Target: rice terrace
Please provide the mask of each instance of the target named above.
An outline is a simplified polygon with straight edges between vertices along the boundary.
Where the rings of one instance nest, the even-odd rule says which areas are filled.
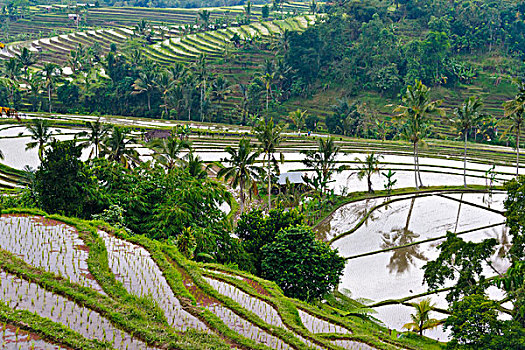
[[[521,153],[525,132],[525,1],[419,0],[395,1],[363,0],[320,1],[250,0],[100,0],[84,2],[51,0],[0,0],[0,349],[279,349],[283,350],[418,349],[525,349],[525,168]]]

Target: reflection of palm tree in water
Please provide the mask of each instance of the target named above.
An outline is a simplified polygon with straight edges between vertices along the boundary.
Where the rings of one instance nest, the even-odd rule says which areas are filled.
[[[414,263],[414,259],[418,259],[426,261],[428,260],[420,250],[420,245],[414,245],[412,246],[393,250],[393,252],[388,265],[387,266],[391,274],[394,270],[397,274],[401,274],[405,272],[409,269],[410,265]],[[409,229],[409,226],[416,197],[412,198],[405,226],[400,228],[394,228],[391,233],[383,233],[381,249],[391,248],[412,243],[421,235],[415,233]]]
[[[350,205],[340,208],[340,212],[341,218],[335,219],[335,223],[331,222],[334,220],[333,216],[329,219],[324,221],[317,227],[316,234],[317,239],[324,241],[327,241],[340,234],[354,227],[360,222],[376,204],[375,198],[370,198],[354,203],[350,203]],[[367,227],[369,223],[375,221],[379,218],[375,210],[367,218],[363,224]],[[337,227],[342,224],[345,228]],[[384,207],[388,210],[388,205]],[[351,221],[349,226],[348,224],[350,219]]]

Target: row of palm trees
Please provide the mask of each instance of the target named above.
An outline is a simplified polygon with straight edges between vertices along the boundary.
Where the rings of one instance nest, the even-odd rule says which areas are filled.
[[[419,154],[420,147],[425,145],[424,138],[428,135],[430,127],[430,115],[435,114],[444,115],[444,109],[440,108],[442,100],[432,100],[430,96],[430,89],[417,79],[414,85],[410,85],[402,97],[402,103],[394,109],[398,119],[404,122],[404,127],[402,128],[403,136],[410,141],[413,147],[415,184],[417,189],[423,186],[420,173]],[[464,186],[467,187],[466,175],[467,163],[467,141],[469,132],[478,127],[487,116],[482,112],[483,104],[481,98],[472,95],[464,101],[463,105],[454,110],[454,117],[450,119],[450,123],[464,139]],[[522,125],[525,119],[525,81],[517,82],[519,90],[515,98],[507,101],[503,105],[505,118],[510,122],[511,126],[507,132],[516,132],[516,176],[519,176],[520,134]]]

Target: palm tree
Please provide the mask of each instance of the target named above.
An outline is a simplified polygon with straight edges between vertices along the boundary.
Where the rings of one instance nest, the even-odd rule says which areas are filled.
[[[26,150],[29,150],[38,147],[38,153],[40,161],[44,160],[43,159],[43,155],[45,147],[51,139],[52,134],[51,125],[49,121],[41,119],[34,119],[25,127],[29,131],[31,140],[34,140],[26,144]]]
[[[416,332],[418,332],[421,337],[424,330],[434,328],[443,323],[439,320],[430,318],[429,314],[435,306],[434,304],[431,304],[431,298],[426,298],[417,303],[412,303],[410,304],[416,308],[416,314],[411,314],[412,322],[406,324],[402,327]]]
[[[15,57],[23,68],[25,76],[27,77],[28,75],[28,68],[36,62],[36,58],[33,54],[27,47],[23,47],[21,51],[15,55]]]
[[[467,154],[467,140],[469,131],[473,128],[478,126],[482,121],[483,115],[481,114],[481,110],[483,106],[482,100],[478,97],[472,96],[465,100],[461,108],[456,108],[454,112],[455,117],[450,121],[454,127],[459,133],[464,135],[464,187],[467,188],[466,173],[466,168],[467,162],[466,158]]]
[[[139,76],[131,86],[135,89],[131,93],[135,95],[141,94],[145,94],[147,99],[148,111],[151,111],[151,95],[157,86],[156,81],[156,72],[152,69],[144,69],[139,72]]]
[[[169,170],[171,170],[176,167],[177,163],[180,162],[179,154],[185,150],[191,150],[190,143],[186,140],[181,139],[175,136],[175,131],[168,138],[155,140],[152,148],[155,152],[153,157]]]
[[[9,99],[12,107],[14,107],[15,101],[15,93],[19,86],[18,80],[21,74],[21,70],[22,66],[18,60],[14,58],[10,58],[10,59],[4,62],[2,69],[2,79],[1,83],[5,86],[7,90],[9,95]]]
[[[355,160],[361,164],[357,169],[358,169],[357,175],[360,181],[365,177],[367,178],[368,190],[369,193],[373,193],[372,183],[371,178],[374,173],[379,173],[381,168],[379,167],[381,157],[383,156],[379,155],[376,156],[374,152],[370,153],[372,154],[367,155],[364,161],[356,157]]]
[[[130,129],[113,126],[111,134],[103,140],[102,149],[102,155],[106,156],[107,155],[110,160],[121,163],[127,168],[131,165],[133,165],[139,162],[139,153],[134,149],[129,146],[137,142],[130,134]]]
[[[307,179],[308,182],[323,193],[327,190],[327,186],[334,172],[340,172],[344,170],[343,166],[337,168],[336,158],[339,153],[340,149],[335,143],[334,138],[330,137],[326,139],[319,138],[318,149],[314,151],[314,150],[301,151],[305,156],[302,162],[305,166],[314,170],[315,174],[311,179]]]
[[[267,174],[268,188],[268,210],[271,210],[271,181],[272,177],[271,170],[271,163],[278,168],[276,158],[273,156],[277,148],[283,140],[282,132],[283,126],[275,124],[272,117],[267,123],[263,118],[260,118],[253,130],[260,144],[260,150],[264,153],[263,166],[265,161],[267,161]],[[281,162],[285,161],[281,152],[280,157]]]
[[[403,104],[396,107],[393,112],[399,113],[397,117],[403,120],[405,124],[403,130],[403,135],[413,144],[414,164],[414,172],[416,187],[418,190],[423,185],[421,179],[419,168],[419,145],[423,143],[423,139],[427,134],[429,126],[429,116],[433,113],[438,112],[443,115],[443,111],[438,107],[442,101],[432,101],[429,93],[430,89],[419,80],[416,79],[415,84],[408,86],[406,91],[402,98]]]
[[[98,158],[99,154],[99,150],[101,149],[101,145],[102,141],[106,138],[111,128],[112,127],[101,122],[99,117],[96,121],[92,122],[86,122],[85,124],[88,129],[88,131],[81,132],[80,136],[87,136],[89,140],[82,144],[82,146],[87,147],[92,144],[95,148],[90,152],[89,159],[93,154],[93,150],[95,154],[95,158]]]
[[[525,80],[522,80],[519,84],[519,91],[515,98],[511,100],[504,102],[504,113],[505,117],[509,119],[513,123],[509,131],[515,130],[516,134],[516,176],[519,176],[519,147],[521,126],[525,119]]]
[[[33,109],[33,111],[35,111],[39,110],[38,104],[39,100],[39,93],[43,85],[42,77],[35,73],[31,74],[31,72],[25,81],[25,83],[29,91],[29,99],[32,105]]]
[[[53,63],[45,62],[43,68],[41,72],[44,76],[45,82],[44,84],[47,90],[48,95],[49,113],[52,113],[52,108],[51,97],[53,90],[55,90],[57,84],[61,79],[62,70],[57,64]]]
[[[170,94],[172,90],[176,85],[176,81],[174,80],[172,75],[168,70],[163,71],[156,77],[155,82],[156,86],[161,93],[163,102],[163,105],[160,106],[165,108],[163,113],[166,118],[170,117],[169,116],[169,112],[168,108],[170,99]]]
[[[244,138],[240,140],[238,150],[235,149],[230,146],[226,147],[226,151],[229,155],[229,158],[223,158],[221,162],[230,164],[228,165],[230,166],[221,168],[216,177],[223,178],[227,181],[231,179],[231,184],[234,188],[239,186],[240,194],[240,208],[241,214],[243,213],[245,204],[245,189],[249,188],[257,194],[257,188],[256,183],[262,172],[262,168],[254,164],[260,153],[259,151],[251,151],[253,150],[249,140]]]
[[[289,113],[289,118],[290,118],[297,129],[299,134],[300,134],[301,130],[304,126],[307,115],[307,111],[306,110],[302,111],[300,109],[296,109],[298,110]]]
[[[270,73],[268,72],[261,76],[261,78],[264,84],[266,91],[266,111],[268,111],[269,105],[269,99],[272,91],[271,90],[272,84],[275,78],[275,73]]]
[[[203,29],[206,30],[208,29],[210,17],[211,13],[207,10],[203,10],[198,13],[200,22],[203,22]]]
[[[213,81],[211,94],[212,96],[212,100],[217,102],[220,109],[222,102],[226,101],[228,95],[232,92],[228,79],[224,78],[223,76],[219,76],[218,78]]]
[[[206,166],[200,157],[192,150],[186,156],[183,164],[183,168],[187,170],[192,177],[199,179],[203,179],[208,177],[208,170],[211,166],[211,164]]]
[[[199,80],[200,96],[200,110],[201,122],[204,121],[204,105],[205,93],[207,89],[207,84],[208,74],[206,62],[206,54],[200,54],[197,62],[195,67],[197,71],[197,76]]]

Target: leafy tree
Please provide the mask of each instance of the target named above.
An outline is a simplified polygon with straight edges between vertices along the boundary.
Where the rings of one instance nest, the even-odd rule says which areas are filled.
[[[447,349],[463,349],[467,350],[482,349],[523,349],[525,346],[525,329],[518,323],[510,320],[504,321],[498,319],[498,311],[499,307],[498,303],[489,299],[485,294],[475,294],[464,297],[462,300],[455,301],[451,308],[451,316],[448,317],[445,323],[445,328],[450,328],[452,336],[452,340],[447,344]]]
[[[280,206],[269,211],[266,217],[261,209],[254,209],[248,212],[242,213],[235,229],[235,235],[241,239],[244,249],[251,256],[255,269],[254,273],[261,276],[261,264],[263,257],[261,250],[265,245],[273,242],[280,230],[299,225],[304,224],[304,216],[294,209],[286,211]]]
[[[25,127],[30,134],[31,142],[27,143],[26,150],[32,149],[38,147],[39,158],[42,162],[43,159],[45,147],[52,137],[51,123],[47,120],[41,119],[34,119]]]
[[[87,218],[104,204],[96,182],[92,176],[89,169],[80,159],[82,148],[73,141],[60,142],[55,140],[51,144],[50,149],[46,150],[44,158],[35,175],[35,181],[34,185],[38,203],[42,209],[49,213],[58,213],[69,216],[74,216]]]
[[[465,100],[461,108],[456,108],[454,112],[455,117],[451,121],[452,124],[457,131],[464,136],[464,187],[467,188],[466,173],[466,166],[467,162],[466,158],[467,152],[467,140],[469,131],[473,128],[477,127],[482,121],[483,115],[481,114],[481,110],[483,106],[481,99],[479,97],[471,96]]]
[[[429,94],[430,89],[419,80],[416,80],[414,85],[408,85],[405,93],[402,98],[402,104],[397,106],[393,111],[398,113],[398,118],[404,122],[403,135],[413,144],[415,184],[418,190],[423,185],[421,179],[419,168],[419,145],[423,143],[423,139],[427,135],[428,131],[429,116],[433,113],[438,112],[442,113],[442,110],[438,108],[442,101],[432,101]]]
[[[512,125],[510,131],[514,130],[516,133],[516,176],[519,176],[519,157],[520,153],[519,149],[520,135],[520,130],[523,123],[525,119],[525,79],[519,83],[519,91],[515,98],[511,100],[507,101],[503,104],[504,108],[505,116],[507,118],[511,121]]]
[[[328,244],[315,240],[315,234],[310,227],[303,226],[297,226],[281,230],[277,235],[275,241],[263,247],[262,273],[263,277],[276,282],[287,296],[309,301],[319,299],[334,289],[338,284],[345,265],[345,259],[339,256],[337,250],[332,250]]]
[[[403,325],[403,328],[405,328],[419,333],[420,336],[422,336],[424,330],[435,328],[441,324],[441,321],[436,319],[430,318],[430,313],[433,309],[435,305],[431,304],[431,298],[424,298],[418,303],[410,303],[416,310],[416,314],[411,314],[412,322]]]
[[[268,18],[270,13],[270,9],[268,5],[267,4],[263,6],[261,10],[261,15],[263,19],[267,19]]]
[[[301,151],[305,156],[302,162],[307,167],[313,169],[314,173],[313,177],[305,179],[305,181],[313,185],[318,190],[324,193],[327,189],[328,184],[331,180],[332,174],[343,171],[344,167],[337,167],[336,157],[339,153],[340,149],[336,144],[333,138],[330,137],[326,139],[320,138],[318,144],[318,149],[314,151],[314,150]]]
[[[373,193],[372,183],[371,178],[373,174],[380,172],[380,166],[379,166],[382,156],[378,155],[376,156],[374,152],[370,153],[372,154],[367,155],[364,161],[356,157],[355,161],[360,163],[357,169],[357,175],[360,181],[365,177],[367,178],[368,192]]]
[[[283,127],[279,124],[275,124],[272,117],[267,123],[262,117],[253,129],[257,139],[260,143],[260,148],[264,156],[263,162],[267,161],[267,172],[266,172],[268,184],[267,188],[268,190],[268,209],[271,210],[271,185],[272,175],[271,168],[272,162],[278,172],[278,168],[277,159],[273,156],[283,139],[282,131]],[[284,160],[283,153],[280,153],[281,164]]]
[[[263,170],[259,166],[255,165],[256,160],[260,153],[259,151],[252,151],[252,147],[249,139],[242,138],[239,143],[238,150],[235,149],[230,146],[226,147],[225,151],[229,154],[229,158],[224,158],[220,161],[230,165],[220,169],[217,175],[220,178],[224,177],[226,181],[231,180],[231,184],[234,188],[239,187],[240,197],[240,210],[242,215],[245,205],[245,191],[248,187],[253,192],[257,193],[257,188],[256,184]]]

